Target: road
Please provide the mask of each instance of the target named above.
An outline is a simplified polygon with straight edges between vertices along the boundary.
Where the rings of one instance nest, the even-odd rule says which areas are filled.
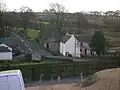
[[[70,78],[61,79],[58,83],[58,80],[54,80],[44,81],[40,83],[37,82],[32,85],[33,84],[31,84],[27,86],[26,85],[26,90],[81,90],[80,87],[80,77],[75,77],[77,78],[71,77],[72,78],[68,77]]]
[[[43,85],[49,85],[62,84],[69,84],[76,83],[80,83],[80,77],[73,77],[69,78],[60,79],[60,80],[59,82],[56,78],[56,80],[49,80],[38,82],[34,82],[26,84],[26,87],[32,86]]]
[[[25,36],[18,34],[20,33],[11,32],[26,46],[27,50],[28,48],[30,52],[33,52],[37,54],[38,55],[44,56],[49,55],[47,56],[51,56],[53,55],[40,48],[40,45],[35,41],[28,41],[28,40]]]

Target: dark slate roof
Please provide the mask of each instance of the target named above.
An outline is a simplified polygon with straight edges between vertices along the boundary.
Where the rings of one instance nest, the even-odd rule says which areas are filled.
[[[13,52],[7,48],[8,47],[0,46],[0,52]]]
[[[50,30],[44,34],[44,40],[47,41],[59,41],[59,33],[58,33],[54,31]]]
[[[75,38],[80,42],[90,42],[92,39],[92,35],[84,34],[77,34],[79,35],[75,35]]]
[[[90,42],[92,39],[92,35],[90,34],[76,34],[75,37],[79,42]],[[69,35],[65,35],[67,36],[63,36],[61,40],[61,42],[65,43],[69,40],[71,36]]]
[[[65,35],[67,36],[63,36],[61,40],[61,42],[65,43],[69,40],[71,36],[69,35]]]

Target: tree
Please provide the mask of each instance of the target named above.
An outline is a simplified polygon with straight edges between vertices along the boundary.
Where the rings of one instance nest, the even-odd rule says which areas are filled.
[[[44,8],[43,13],[48,13],[50,11],[46,9],[45,10]]]
[[[0,27],[1,33],[0,31],[0,36],[3,37],[5,36],[4,25],[4,19],[3,16],[4,18],[3,12],[5,12],[7,8],[6,9],[6,4],[1,0],[0,1]]]
[[[96,11],[90,11],[90,14],[97,16],[100,16],[102,14],[100,12]]]
[[[50,10],[49,11],[53,13],[55,17],[52,17],[52,21],[55,25],[56,24],[57,29],[61,37],[63,35],[64,31],[64,22],[66,18],[66,14],[65,14],[67,11],[64,6],[61,5],[57,3],[53,4],[50,4]]]
[[[7,9],[6,2],[5,4],[3,0],[0,0],[0,11],[5,12]]]
[[[104,16],[103,16],[105,13],[101,11],[100,12],[96,11],[92,11],[88,13],[91,15],[92,19],[90,20],[88,20],[88,24],[89,22],[88,27],[90,28],[94,28],[99,29],[108,27],[104,24],[104,21],[102,20]]]
[[[107,16],[111,16],[111,17],[116,13],[113,11],[109,11],[105,12],[106,17]]]
[[[85,29],[88,25],[87,19],[86,19],[84,14],[82,13],[78,13],[77,24],[79,30],[81,33],[81,28]]]
[[[41,23],[40,24],[40,32],[37,37],[37,40],[40,44],[42,48],[44,45],[44,36],[46,32],[46,28],[47,30],[46,25],[47,24]]]
[[[102,21],[104,21],[104,24],[106,24],[108,28],[113,28],[117,30],[118,32],[120,28],[120,23],[119,16],[120,14],[118,9],[116,12],[112,11],[109,11],[105,12],[105,14],[106,18]]]
[[[92,49],[92,50],[96,51],[97,56],[98,55],[102,55],[100,54],[105,52],[105,38],[102,32],[103,31],[95,31],[95,32],[92,38],[90,46]]]
[[[120,16],[120,11],[118,10],[117,9],[114,13],[115,16],[118,17]]]
[[[33,13],[32,9],[28,8],[30,7],[23,6],[20,8],[20,12],[21,22],[24,29],[25,34],[26,36],[26,29],[29,22],[35,18],[35,14]]]
[[[12,13],[14,12],[3,12],[3,17],[4,23],[4,27],[14,27],[15,25],[14,24],[15,20],[14,19],[16,18],[14,14]]]
[[[21,20],[19,13],[15,10],[11,12],[12,14],[13,19],[12,20],[13,22],[12,23],[14,27],[18,30],[19,27],[20,29],[21,25],[20,18]]]

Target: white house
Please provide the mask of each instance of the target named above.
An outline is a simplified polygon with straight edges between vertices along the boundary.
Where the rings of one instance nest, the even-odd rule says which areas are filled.
[[[91,36],[83,34],[75,35],[71,35],[67,34],[67,35],[62,37],[62,39],[60,43],[60,53],[64,55],[65,56],[69,54],[71,54],[73,58],[74,57],[81,57],[81,55],[89,55],[92,53],[90,52],[91,50],[89,46],[89,43],[91,39]]]
[[[0,60],[12,60],[12,48],[4,44],[0,44]]]

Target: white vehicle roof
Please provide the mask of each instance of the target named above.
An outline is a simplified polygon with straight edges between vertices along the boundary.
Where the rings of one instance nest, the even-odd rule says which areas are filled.
[[[0,72],[0,76],[11,75],[17,75],[22,72],[19,70],[9,70],[7,71],[2,71]]]

